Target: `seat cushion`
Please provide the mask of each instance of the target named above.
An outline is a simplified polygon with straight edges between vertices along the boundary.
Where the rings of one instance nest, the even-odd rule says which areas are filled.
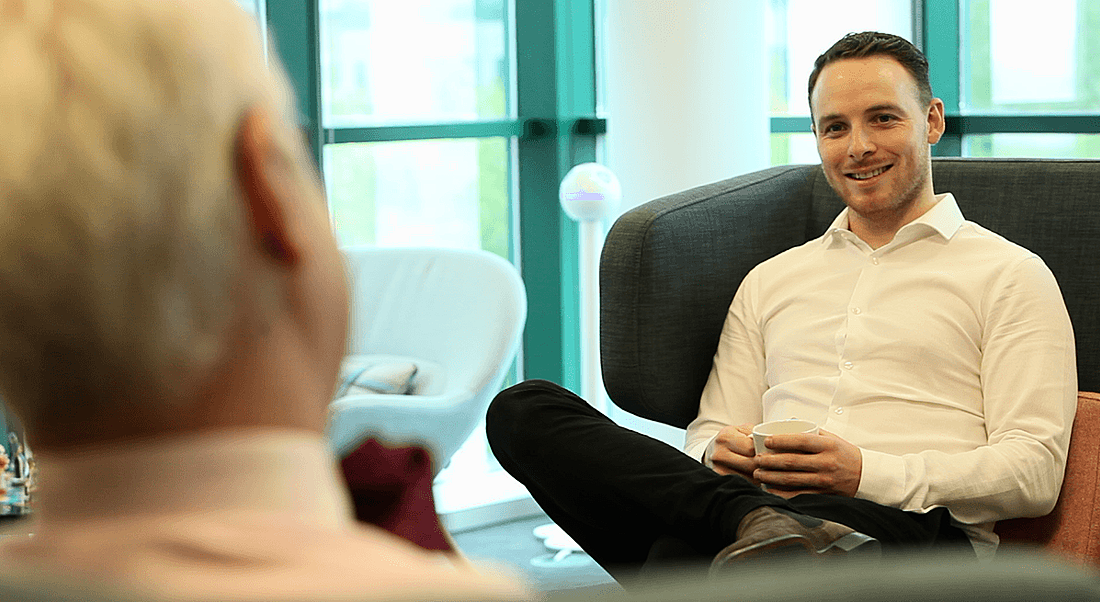
[[[440,364],[420,358],[407,356],[372,354],[356,354],[345,357],[341,367],[339,381],[334,398],[338,399],[345,396],[364,394],[406,395],[430,395],[442,390],[443,378],[443,370]]]

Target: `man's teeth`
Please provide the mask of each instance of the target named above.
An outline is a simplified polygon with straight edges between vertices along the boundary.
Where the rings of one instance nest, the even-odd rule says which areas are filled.
[[[872,171],[864,173],[854,173],[848,175],[853,178],[859,180],[869,179],[882,173],[886,171],[890,166],[888,165]]]

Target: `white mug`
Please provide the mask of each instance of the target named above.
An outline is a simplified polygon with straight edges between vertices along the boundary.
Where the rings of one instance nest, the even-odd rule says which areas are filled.
[[[786,434],[818,434],[819,430],[818,426],[812,422],[795,418],[765,422],[757,425],[751,430],[756,454],[775,453],[764,445],[764,441],[769,435]]]

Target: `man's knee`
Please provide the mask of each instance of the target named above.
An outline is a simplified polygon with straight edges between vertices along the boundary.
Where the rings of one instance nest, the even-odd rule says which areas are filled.
[[[541,425],[545,425],[548,419],[548,406],[558,405],[563,401],[571,404],[571,398],[576,396],[567,390],[549,381],[535,379],[526,381],[506,389],[498,394],[490,404],[486,417],[486,431],[491,447],[499,453],[501,447],[512,448],[513,435],[522,435],[519,440],[529,440]]]
[[[530,380],[510,387],[497,394],[489,406],[487,413],[487,430],[491,434],[498,431],[507,432],[514,430],[517,426],[525,422],[535,408],[537,398],[549,394],[553,394],[553,383],[540,380]]]

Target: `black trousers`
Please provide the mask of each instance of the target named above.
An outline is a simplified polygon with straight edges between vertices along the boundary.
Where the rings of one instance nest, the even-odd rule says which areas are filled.
[[[881,541],[884,556],[923,550],[936,546],[974,553],[964,532],[952,525],[943,507],[924,514],[902,511],[865,500],[834,495],[804,494],[788,500],[764,491],[738,475],[720,475],[679,450],[650,437],[619,426],[570,391],[547,381],[531,380],[505,390],[494,399],[487,414],[487,434],[491,448],[503,467],[527,488],[546,513],[620,583],[638,578],[642,565],[663,560],[672,563],[705,562],[736,539],[737,526],[747,513],[760,506],[781,507],[848,526]]]

